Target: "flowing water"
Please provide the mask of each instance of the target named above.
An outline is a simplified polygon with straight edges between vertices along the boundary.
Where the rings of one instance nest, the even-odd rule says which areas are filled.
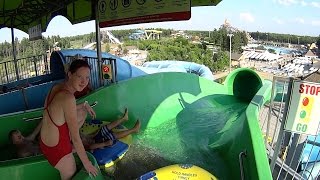
[[[212,142],[220,139],[223,135],[224,127],[235,122],[245,110],[246,106],[242,103],[233,103],[232,105],[220,106],[215,105],[209,101],[205,100],[201,100],[187,106],[179,113],[175,119],[171,119],[156,127],[146,129],[135,137],[135,141],[130,147],[123,159],[117,163],[114,173],[115,179],[134,179],[150,171],[166,166],[174,164],[194,164],[208,171],[220,179],[228,179],[228,166],[225,160],[219,153],[209,146]]]

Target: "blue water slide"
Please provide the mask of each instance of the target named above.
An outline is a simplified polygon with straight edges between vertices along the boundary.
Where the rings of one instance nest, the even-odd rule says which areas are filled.
[[[299,173],[303,178],[305,180],[318,180],[320,177],[320,172],[319,174],[320,168],[320,162],[316,162],[318,163],[309,163],[307,167],[306,167],[304,171],[302,171]]]
[[[314,136],[309,135],[307,139],[307,142],[303,150],[301,158],[301,163],[304,164],[308,162],[320,162],[320,153],[319,155],[320,149],[320,135]]]
[[[301,159],[301,166],[302,170],[300,173],[304,178],[309,180],[317,179],[317,176],[319,176],[320,166],[320,135],[316,135],[318,136],[308,136],[306,145],[305,146],[302,152]]]
[[[102,54],[102,58],[111,58],[116,59],[116,63],[117,69],[116,68],[117,73],[116,80],[120,81],[148,74],[135,66],[132,66],[129,62],[111,54],[103,52]],[[56,52],[59,57],[60,58],[51,58],[51,65],[55,65],[54,61],[62,61],[63,65],[64,64],[69,62],[66,62],[66,56],[74,56],[78,54],[79,54],[84,57],[88,57],[97,58],[97,54],[96,51],[92,50],[82,49],[66,49],[68,50],[64,50],[58,51]],[[57,69],[61,70],[61,66],[56,68]]]
[[[147,70],[149,69],[150,71],[169,72],[184,72],[196,74],[199,76],[206,78],[213,81],[214,79],[213,73],[211,71],[207,66],[199,64],[192,62],[182,61],[169,60],[165,61],[153,61],[144,63],[143,66],[145,68],[149,68],[145,70],[149,71]]]

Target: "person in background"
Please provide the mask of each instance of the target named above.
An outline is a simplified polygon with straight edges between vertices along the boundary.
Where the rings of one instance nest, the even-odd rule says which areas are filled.
[[[38,143],[37,144],[36,138],[40,131],[42,124],[42,122],[41,121],[31,134],[25,137],[24,137],[20,131],[16,129],[9,132],[9,139],[10,139],[12,143],[17,149],[17,156],[20,157],[24,157],[33,156],[41,154]]]

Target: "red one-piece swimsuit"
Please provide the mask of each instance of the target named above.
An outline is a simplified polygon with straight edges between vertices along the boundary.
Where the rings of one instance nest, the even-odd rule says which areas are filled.
[[[59,140],[57,145],[53,146],[49,146],[45,144],[44,143],[40,137],[40,148],[43,154],[47,159],[50,164],[54,167],[56,166],[56,165],[60,160],[62,158],[66,155],[70,154],[72,151],[72,145],[70,141],[70,136],[68,127],[66,122],[63,124],[59,126],[53,121],[48,109],[48,107],[54,98],[54,96],[60,91],[58,91],[47,104],[45,108],[48,114],[50,121],[58,128],[59,134]],[[51,91],[50,92],[48,97],[50,97]],[[68,90],[62,89],[66,91]]]

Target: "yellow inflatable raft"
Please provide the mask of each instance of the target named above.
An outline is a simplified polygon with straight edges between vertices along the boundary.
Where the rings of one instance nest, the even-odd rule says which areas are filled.
[[[96,159],[101,169],[103,169],[107,172],[110,167],[112,166],[123,157],[128,150],[129,146],[132,142],[132,136],[130,135],[126,137],[118,140],[116,143],[109,147],[105,147],[101,149],[96,149],[91,152]],[[97,120],[93,120],[89,122],[85,122],[83,126],[80,129],[81,133],[86,134],[91,134],[96,132],[103,126],[109,123],[110,122]],[[114,132],[117,132],[122,131],[127,129],[123,126],[121,125],[111,130]]]
[[[172,165],[161,168],[147,173],[139,177],[138,180],[217,180],[217,178],[213,175],[207,171],[197,166],[189,164],[174,164],[176,165]]]

